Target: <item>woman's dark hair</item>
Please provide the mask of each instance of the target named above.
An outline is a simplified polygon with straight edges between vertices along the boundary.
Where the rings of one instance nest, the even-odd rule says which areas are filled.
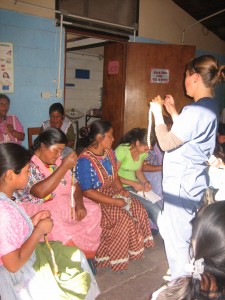
[[[119,144],[124,144],[135,145],[138,140],[141,144],[147,144],[147,129],[145,128],[133,128],[124,135],[119,142]]]
[[[195,73],[200,74],[204,83],[206,87],[211,88],[213,88],[217,83],[225,80],[225,65],[223,65],[219,67],[217,59],[214,56],[210,55],[203,55],[198,57],[191,60],[187,65],[186,69],[189,73],[191,75]]]
[[[216,281],[218,292],[218,296],[212,299],[225,299],[225,222],[225,201],[219,201],[202,208],[192,222],[191,253],[195,260],[203,258],[204,260],[204,274],[203,274],[209,283],[208,286],[213,286],[212,280]],[[204,296],[202,293],[199,279],[196,279],[191,276],[179,279],[175,285],[170,288],[166,289],[158,299],[177,299],[175,300],[210,299],[208,295],[210,291],[204,291]],[[170,297],[171,293],[174,297]]]
[[[25,148],[18,144],[12,143],[4,143],[0,144],[0,178],[6,171],[11,170],[13,170],[15,174],[19,174],[24,167],[30,162],[32,155]]]
[[[107,132],[112,128],[112,126],[111,122],[103,120],[95,120],[90,124],[88,134],[89,142],[92,143],[96,141],[96,137],[99,133],[100,134],[104,137]]]
[[[49,147],[56,144],[63,144],[67,145],[68,141],[68,140],[64,132],[61,130],[57,128],[53,128],[49,127],[40,134],[34,141],[33,146],[31,149],[32,152],[34,152],[38,149],[40,148],[41,144],[43,144],[48,147]]]
[[[57,102],[58,103],[54,103],[50,106],[49,111],[49,115],[53,112],[57,111],[58,112],[62,115],[66,114],[65,113],[63,105],[61,103]]]
[[[222,135],[225,135],[225,124],[220,122],[218,128],[218,133]]]
[[[4,94],[0,94],[0,99],[6,99],[10,105],[10,100],[8,96]]]

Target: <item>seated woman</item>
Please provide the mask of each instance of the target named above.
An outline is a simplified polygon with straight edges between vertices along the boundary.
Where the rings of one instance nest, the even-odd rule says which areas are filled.
[[[115,152],[117,160],[118,173],[124,188],[130,191],[141,191],[148,192],[151,188],[151,183],[147,179],[144,174],[142,169],[144,162],[148,155],[147,134],[147,130],[144,128],[134,128],[127,132],[124,136],[120,141],[120,145],[116,148]],[[147,211],[149,218],[157,225],[157,218],[160,211],[160,207],[157,203],[153,203],[147,200],[143,197],[135,195],[136,199],[138,199],[144,206]]]
[[[0,295],[1,300],[41,300],[71,299],[88,300],[94,300],[100,293],[95,279],[84,255],[77,247],[69,247],[65,246],[60,242],[48,242],[48,237],[54,225],[51,214],[48,210],[42,210],[30,218],[21,207],[19,207],[13,196],[13,192],[18,188],[23,189],[26,185],[28,180],[31,155],[26,149],[19,145],[14,143],[4,143],[0,145],[0,209],[1,213],[0,224],[0,276],[1,280],[0,285]],[[38,242],[45,236],[45,243]]]
[[[87,258],[93,259],[99,246],[101,230],[100,224],[101,218],[101,209],[96,203],[83,197],[78,183],[75,184],[75,191],[73,195],[73,178],[71,171],[75,166],[77,160],[77,156],[75,152],[71,153],[62,160],[61,154],[67,142],[67,137],[60,129],[54,128],[48,128],[40,134],[34,142],[33,149],[33,155],[31,160],[29,181],[25,189],[17,191],[16,196],[20,200],[23,207],[29,215],[35,214],[37,212],[44,209],[48,209],[51,213],[54,223],[54,227],[52,231],[49,235],[49,240],[58,240],[67,245],[76,245],[84,252]],[[75,216],[73,214],[75,208]],[[74,204],[74,198],[76,203]]]
[[[50,127],[54,128],[58,128],[62,130],[66,135],[69,143],[66,145],[74,150],[76,137],[73,126],[71,122],[65,115],[65,113],[64,108],[62,104],[58,102],[59,103],[54,103],[50,106],[49,111],[50,120],[44,121],[41,127],[41,131],[42,131]]]
[[[147,214],[143,206],[135,198],[131,198],[129,192],[123,189],[121,182],[117,173],[117,168],[115,155],[111,147],[114,140],[112,126],[110,122],[102,120],[97,120],[92,122],[89,128],[89,138],[90,144],[79,156],[76,167],[76,176],[84,195],[95,202],[100,204],[102,212],[102,218],[101,223],[102,231],[100,243],[96,256],[97,267],[104,267],[109,266],[115,271],[127,268],[129,260],[136,260],[143,256],[144,248],[152,247],[154,244],[150,228]]]
[[[225,299],[225,255],[224,251],[225,247],[225,201],[220,202],[214,203],[207,206],[200,210],[196,217],[192,220],[192,234],[190,247],[190,251],[192,258],[191,263],[186,266],[190,275],[186,277],[182,277],[172,282],[170,282],[168,286],[164,286],[152,295],[152,300],[180,300],[178,299],[186,300],[190,300],[194,299],[198,300],[215,299],[213,300]]]
[[[3,94],[0,94],[0,143],[9,142],[13,142],[19,144],[23,141],[25,136],[22,125],[21,124],[18,118],[14,115],[7,115],[10,105],[10,101],[9,97]]]
[[[225,124],[223,123],[219,123],[217,134],[216,144],[214,152],[214,156],[220,159],[224,162],[225,162]]]
[[[151,135],[150,141],[151,147],[148,152],[148,156],[144,161],[142,169],[146,178],[150,183],[151,181],[152,190],[163,199],[162,186],[162,169],[163,157],[163,153],[157,144],[155,135]],[[161,200],[157,203],[162,207],[162,200]]]

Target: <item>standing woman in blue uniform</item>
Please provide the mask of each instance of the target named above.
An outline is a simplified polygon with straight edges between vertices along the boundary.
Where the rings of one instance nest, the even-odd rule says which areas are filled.
[[[219,67],[216,59],[210,55],[204,55],[192,60],[187,64],[185,82],[186,94],[194,99],[193,103],[183,108],[179,116],[174,105],[174,100],[171,95],[167,95],[164,100],[159,96],[155,97],[151,103],[151,108],[155,118],[155,128],[158,141],[161,148],[165,153],[163,164],[163,184],[164,206],[162,213],[159,218],[159,229],[165,243],[165,248],[171,274],[171,280],[189,273],[185,271],[185,266],[189,261],[189,253],[188,248],[192,230],[190,222],[194,216],[196,211],[200,206],[204,192],[208,185],[207,166],[207,160],[212,155],[215,145],[218,117],[218,109],[216,101],[214,98],[214,88],[217,83],[225,79],[225,66]],[[164,122],[162,115],[162,108],[163,104],[173,119],[173,126],[169,132]]]

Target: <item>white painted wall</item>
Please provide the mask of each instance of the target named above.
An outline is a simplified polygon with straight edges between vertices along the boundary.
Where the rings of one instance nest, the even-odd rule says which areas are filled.
[[[75,53],[68,53],[66,61],[66,73],[65,82],[75,84],[75,87],[65,87],[65,109],[72,108],[77,109],[85,114],[89,109],[96,108],[100,108],[99,99],[101,91],[100,90],[103,84],[103,61],[102,57],[96,56],[80,55]],[[90,79],[79,79],[75,78],[75,69],[81,69],[90,70]],[[85,125],[85,117],[79,119],[79,128]],[[91,51],[86,50],[85,53],[90,53],[95,55],[93,50]],[[81,52],[84,53],[84,51]]]
[[[197,24],[189,28],[189,30],[187,27],[197,21],[193,18],[171,0],[140,0],[139,11],[139,36],[145,38],[149,38],[173,44],[181,44],[182,34],[183,30],[187,28],[185,32],[184,39],[184,45],[194,45],[198,50],[202,50],[206,51],[213,52],[224,55],[225,51],[225,42],[218,38],[216,35],[209,31],[200,24]]]

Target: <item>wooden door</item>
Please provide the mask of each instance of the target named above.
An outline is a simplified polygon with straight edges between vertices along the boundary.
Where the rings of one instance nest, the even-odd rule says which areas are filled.
[[[129,43],[125,44],[105,45],[104,62],[103,91],[103,118],[111,121],[114,129],[115,143],[120,139],[123,134],[132,128],[137,127],[147,127],[148,123],[148,117],[149,101],[159,94],[163,97],[168,94],[172,94],[176,102],[176,106],[179,112],[186,104],[191,103],[191,99],[185,96],[184,85],[184,78],[185,66],[188,61],[195,56],[195,47],[191,46],[187,46],[141,43]],[[151,83],[151,69],[169,69],[169,83]],[[116,70],[110,70],[110,64],[114,66]]]
[[[103,119],[111,121],[113,126],[114,131],[114,135],[116,142],[123,135],[124,131],[123,127],[124,125],[124,110],[125,88],[126,64],[126,44],[122,43],[118,43],[114,44],[105,46],[104,51],[104,59],[103,82],[103,94],[102,111]]]
[[[157,44],[129,43],[127,46],[126,80],[125,91],[124,124],[124,133],[134,127],[147,127],[149,105],[149,101],[158,95],[164,97],[168,94],[172,94],[176,102],[177,111],[180,111],[186,104],[191,102],[191,99],[185,96],[184,85],[185,64],[195,55],[195,47],[191,46],[167,45]],[[169,70],[169,83],[151,83],[151,69],[156,70]]]

